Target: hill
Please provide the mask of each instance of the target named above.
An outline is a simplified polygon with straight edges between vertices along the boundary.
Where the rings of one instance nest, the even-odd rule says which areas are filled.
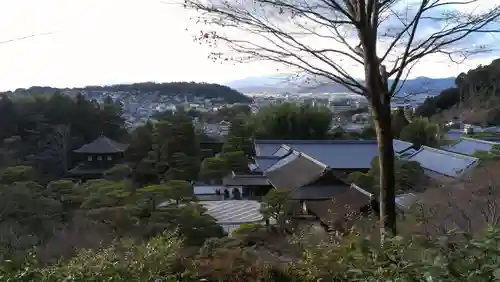
[[[459,74],[456,79],[456,85],[443,90],[438,96],[427,99],[424,104],[419,107],[416,112],[419,115],[430,117],[430,116],[439,115],[446,121],[456,118],[462,121],[469,123],[487,126],[500,125],[500,59],[492,61],[489,65],[481,65],[464,73]]]
[[[327,92],[334,93],[351,92],[339,84],[330,82],[322,83],[319,87],[309,85],[298,80],[295,77],[282,75],[273,76],[253,77],[226,83],[230,87],[234,88],[243,93],[260,93],[264,92],[273,93],[325,93]],[[430,95],[437,95],[442,90],[454,86],[455,77],[443,78],[437,78],[419,77],[414,79],[410,79],[405,82],[400,92],[401,93],[419,93],[426,92]]]
[[[21,88],[14,91],[5,92],[5,94],[12,95],[41,94],[52,94],[57,92],[126,92],[135,95],[160,94],[158,95],[172,96],[177,95],[191,97],[199,97],[209,99],[218,99],[227,103],[248,103],[252,101],[251,97],[246,96],[238,91],[224,85],[204,83],[186,82],[156,83],[152,82],[146,82],[144,83],[122,84],[103,86],[89,86],[81,88],[58,88],[38,86],[34,86],[27,89]]]

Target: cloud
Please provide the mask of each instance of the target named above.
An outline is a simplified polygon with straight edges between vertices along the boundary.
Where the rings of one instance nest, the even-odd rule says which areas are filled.
[[[69,86],[145,81],[196,81],[225,82],[248,76],[269,75],[278,72],[288,72],[293,70],[276,64],[259,62],[247,64],[213,63],[207,58],[212,49],[194,42],[192,36],[197,31],[190,19],[195,13],[178,6],[165,4],[157,0],[17,0],[15,1],[0,1],[0,42],[33,34],[53,32],[49,35],[36,37],[0,45],[0,89],[12,89],[34,85]],[[449,67],[448,62],[440,56],[428,58],[414,70],[414,76],[449,76],[470,68],[465,65]],[[312,38],[301,38],[302,41],[317,48],[338,46],[329,41]],[[352,67],[353,63],[346,60],[344,66],[356,76],[362,75],[359,68]],[[484,56],[475,61],[468,61],[473,66],[492,59],[488,56]],[[261,40],[256,36],[247,36],[242,34],[243,38]],[[470,40],[479,41],[486,39],[475,38]],[[435,62],[443,59],[443,63]],[[324,28],[320,32],[327,32]]]

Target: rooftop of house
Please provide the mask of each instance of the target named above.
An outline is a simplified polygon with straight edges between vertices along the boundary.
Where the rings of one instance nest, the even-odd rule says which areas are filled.
[[[120,143],[113,140],[101,134],[98,138],[91,142],[82,146],[82,147],[74,151],[75,153],[92,154],[105,154],[122,153],[127,149],[129,145]]]
[[[326,226],[334,227],[340,220],[345,221],[343,220],[356,219],[352,216],[360,212],[361,208],[369,206],[373,198],[373,195],[353,184],[349,186],[342,192],[328,200],[316,201],[306,201],[307,209],[314,213]]]
[[[407,157],[408,160],[417,161],[421,165],[423,169],[427,171],[429,176],[436,179],[436,174],[454,178],[459,178],[478,165],[479,159],[474,157],[429,147],[425,146],[421,146],[421,148],[412,155]]]
[[[223,179],[223,185],[226,186],[267,186],[270,184],[266,176],[257,174],[256,175],[248,174],[235,174],[233,171],[232,173],[224,178]]]
[[[473,155],[477,151],[491,151],[494,145],[500,145],[500,142],[494,142],[485,140],[477,139],[466,137],[461,137],[458,141],[451,145],[443,146],[442,149],[453,152],[466,155]]]
[[[296,151],[294,151],[284,157],[266,170],[264,174],[272,185],[276,188],[282,189],[295,190],[305,185],[310,184],[323,175],[327,170],[327,166],[304,153]]]
[[[277,162],[278,158],[286,155],[292,150],[303,153],[333,169],[367,169],[371,168],[371,162],[378,152],[377,144],[376,140],[256,140],[254,144],[256,155],[256,163],[263,172]],[[399,140],[394,140],[393,145],[396,154],[400,154],[414,146],[411,143]]]

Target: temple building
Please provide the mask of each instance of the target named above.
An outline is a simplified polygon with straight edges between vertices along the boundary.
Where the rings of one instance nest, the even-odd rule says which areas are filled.
[[[101,134],[98,138],[90,143],[84,145],[80,148],[74,151],[77,156],[78,165],[69,171],[69,174],[74,177],[84,180],[91,179],[102,178],[105,171],[111,168],[115,165],[123,162],[124,158],[124,153],[129,145],[117,142]]]

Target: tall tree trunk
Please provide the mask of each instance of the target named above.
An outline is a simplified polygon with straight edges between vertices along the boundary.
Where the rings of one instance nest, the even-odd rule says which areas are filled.
[[[377,56],[376,58],[376,49],[374,45],[370,46],[368,45],[366,49],[371,51],[365,51],[365,73],[369,98],[371,105],[371,110],[375,125],[378,146],[379,166],[380,171],[379,194],[380,231],[381,243],[383,243],[386,234],[397,235],[396,223],[395,194],[395,175],[393,141],[393,137],[391,125],[391,107],[390,105],[391,97],[388,92],[388,86],[385,72],[381,75]]]
[[[380,228],[382,239],[383,240],[385,234],[388,232],[393,235],[397,234],[396,222],[395,197],[395,174],[393,142],[393,138],[391,130],[391,118],[390,103],[388,104],[379,104],[376,108],[372,107],[373,114],[375,121],[375,126],[378,146],[379,164],[380,171],[379,194]]]

